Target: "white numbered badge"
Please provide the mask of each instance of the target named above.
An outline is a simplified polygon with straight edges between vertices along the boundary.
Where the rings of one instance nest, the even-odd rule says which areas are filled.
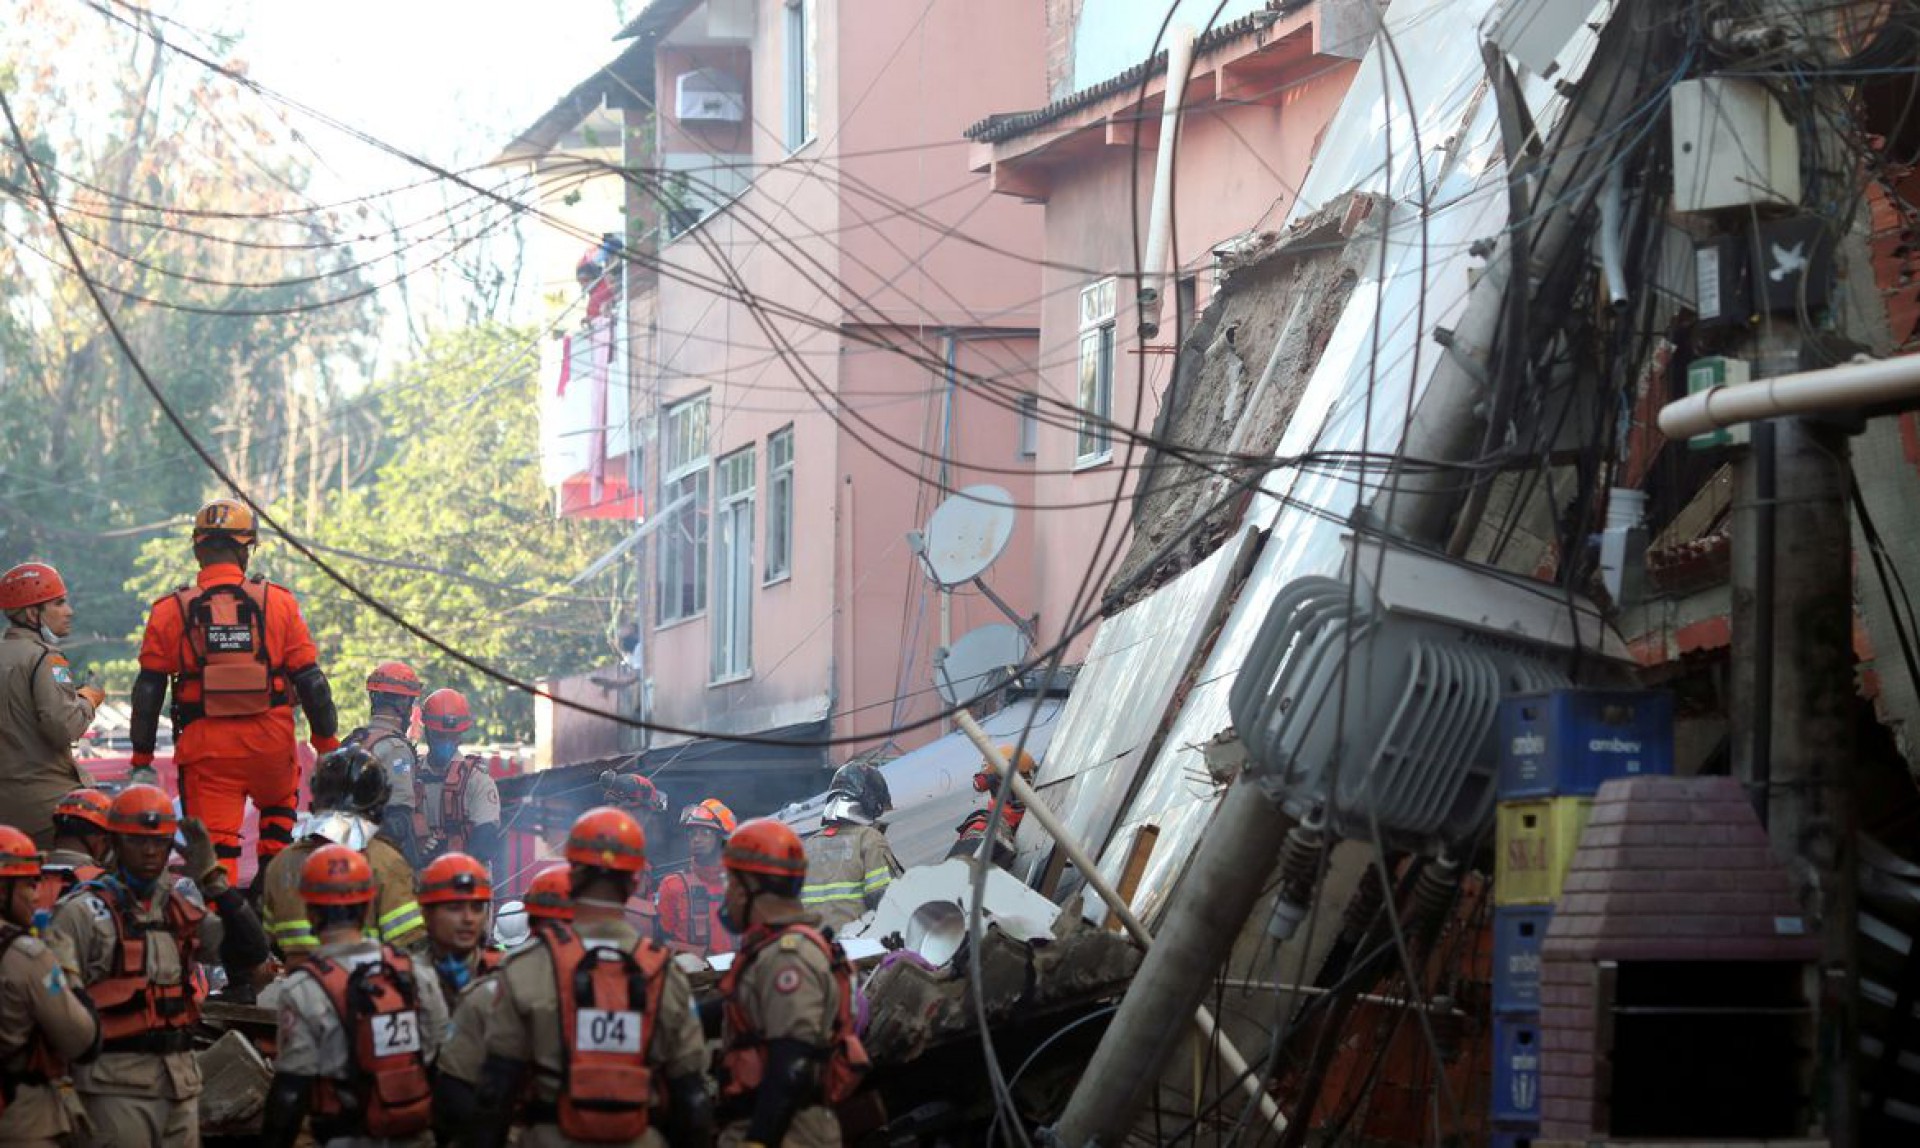
[[[382,1057],[417,1052],[421,1049],[419,1022],[417,1011],[405,1011],[377,1015],[371,1018],[373,1054],[377,1057]]]
[[[579,1010],[576,1031],[576,1050],[581,1052],[636,1053],[640,1052],[642,1032],[642,1018],[639,1012],[584,1008]]]

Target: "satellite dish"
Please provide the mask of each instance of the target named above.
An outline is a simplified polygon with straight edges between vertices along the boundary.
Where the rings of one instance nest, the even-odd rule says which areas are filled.
[[[943,501],[930,517],[924,535],[923,558],[931,578],[944,588],[969,583],[985,572],[1005,549],[1012,537],[1016,516],[1011,493],[994,485],[968,486]]]
[[[993,624],[973,630],[949,647],[936,650],[934,657],[934,685],[948,705],[958,705],[998,687],[1011,677],[1011,669],[1024,661],[1030,649],[1029,638],[1019,627],[1009,624]]]

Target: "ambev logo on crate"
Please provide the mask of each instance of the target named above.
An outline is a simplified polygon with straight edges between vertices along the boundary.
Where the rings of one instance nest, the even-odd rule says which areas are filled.
[[[1630,741],[1616,736],[1611,738],[1594,738],[1589,741],[1587,747],[1591,752],[1621,755],[1638,755],[1642,751],[1643,743],[1636,741]]]
[[[1538,733],[1528,733],[1513,737],[1509,750],[1514,757],[1531,757],[1543,754],[1547,751],[1547,740]]]

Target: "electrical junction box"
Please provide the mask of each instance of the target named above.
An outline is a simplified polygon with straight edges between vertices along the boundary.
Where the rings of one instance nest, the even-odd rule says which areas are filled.
[[[1745,360],[1721,356],[1713,356],[1695,360],[1687,368],[1688,395],[1697,394],[1718,385],[1734,385],[1750,382],[1750,366]],[[1691,450],[1704,450],[1736,445],[1746,446],[1750,440],[1749,427],[1744,423],[1733,427],[1721,428],[1689,438],[1688,445]]]
[[[1753,313],[1747,267],[1748,246],[1742,237],[1725,236],[1698,242],[1693,249],[1695,281],[1694,303],[1698,322],[1703,328],[1714,328],[1747,324]]]
[[[1803,306],[1811,316],[1827,307],[1833,276],[1833,238],[1825,221],[1809,215],[1760,222],[1754,229],[1754,290],[1768,312],[1797,314]]]
[[[1693,212],[1758,205],[1797,205],[1801,200],[1800,150],[1797,132],[1765,87],[1757,81],[1723,77],[1706,77],[1677,83],[1671,94],[1670,115],[1674,187],[1673,206],[1676,211]]]

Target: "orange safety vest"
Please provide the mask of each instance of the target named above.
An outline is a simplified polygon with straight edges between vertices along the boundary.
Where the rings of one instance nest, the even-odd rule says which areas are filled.
[[[648,1056],[656,1030],[670,951],[650,939],[640,939],[629,949],[585,945],[573,929],[556,924],[544,931],[543,939],[553,959],[562,1039],[562,1076],[557,1108],[558,1125],[565,1137],[592,1143],[624,1143],[647,1134],[652,1090]]]
[[[199,1009],[193,990],[192,979],[199,927],[208,910],[187,900],[176,885],[168,891],[164,923],[156,925],[136,920],[133,901],[120,882],[102,878],[77,887],[100,897],[108,906],[117,932],[113,963],[106,978],[85,987],[100,1016],[104,1051],[137,1051],[131,1048],[115,1049],[114,1044],[173,1033],[183,1034],[198,1021]],[[154,983],[148,965],[148,932],[159,930],[172,934],[179,950],[181,969],[180,982],[171,986]]]
[[[280,667],[271,664],[266,632],[267,598],[271,584],[256,576],[241,583],[179,588],[173,596],[183,619],[182,639],[185,646],[179,663],[186,668],[174,678],[174,715],[177,726],[202,717],[233,717],[257,715],[292,702]]]
[[[312,976],[321,986],[350,1041],[350,1074],[346,1083],[323,1077],[314,1082],[313,1108],[316,1138],[323,1142],[337,1136],[412,1137],[431,1127],[431,1081],[425,1058],[417,989],[412,960],[390,946],[382,946],[381,958],[351,970],[330,958],[315,956],[295,972]]]
[[[471,769],[485,769],[484,761],[477,755],[463,755],[450,761],[440,787],[441,814],[440,829],[451,851],[464,851],[468,832],[471,827],[465,814],[464,789]]]
[[[21,1071],[0,1074],[0,1117],[10,1105],[19,1085],[45,1085],[66,1076],[67,1064],[54,1050],[41,1031],[36,1027],[23,1047],[26,1054]],[[0,925],[0,961],[17,940],[29,934],[10,925]],[[0,1050],[0,1059],[10,1058],[23,1050],[22,1049]]]
[[[840,1104],[855,1092],[872,1066],[857,1032],[852,1007],[853,971],[842,947],[811,926],[795,923],[772,928],[758,928],[743,939],[743,946],[719,984],[730,1042],[722,1054],[720,1070],[722,1100],[729,1100],[755,1094],[764,1078],[767,1060],[766,1039],[758,1024],[738,998],[739,979],[758,954],[788,932],[801,936],[823,949],[836,982],[838,1002],[827,1047],[819,1052],[824,1062],[818,1090],[827,1105]]]
[[[36,891],[35,907],[37,911],[50,911],[57,906],[58,902],[79,885],[93,882],[105,875],[105,870],[96,865],[45,867]]]

